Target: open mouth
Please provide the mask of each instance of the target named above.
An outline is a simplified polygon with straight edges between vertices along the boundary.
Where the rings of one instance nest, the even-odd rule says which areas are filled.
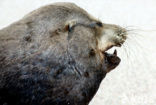
[[[107,69],[107,72],[111,71],[113,69],[118,66],[121,60],[117,55],[117,50],[115,49],[113,53],[114,54],[112,54],[105,52],[113,47],[114,46],[112,46],[107,49],[108,50],[103,51],[103,53],[105,57],[105,65]]]

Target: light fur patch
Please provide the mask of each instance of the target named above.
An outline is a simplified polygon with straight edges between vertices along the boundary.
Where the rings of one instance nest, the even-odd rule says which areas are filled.
[[[115,39],[117,35],[115,34],[114,30],[110,29],[107,29],[103,31],[101,36],[98,40],[98,48],[102,51],[104,51],[109,47],[113,45],[115,45],[115,42],[114,44],[113,39]]]

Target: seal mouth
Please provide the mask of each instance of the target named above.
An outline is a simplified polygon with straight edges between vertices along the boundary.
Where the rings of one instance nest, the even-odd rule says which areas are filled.
[[[114,46],[110,46],[110,47],[106,49],[106,50],[101,53],[103,53],[105,57],[105,62],[104,60],[105,64],[106,68],[107,68],[107,72],[108,72],[117,67],[119,64],[121,60],[117,55],[117,50],[115,49],[113,53],[114,54],[112,54],[105,52],[113,47]]]

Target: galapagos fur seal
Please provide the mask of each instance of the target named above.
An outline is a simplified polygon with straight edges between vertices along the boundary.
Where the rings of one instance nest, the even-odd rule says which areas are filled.
[[[20,20],[12,24],[5,28],[0,30],[0,105],[88,105],[90,101],[93,97],[98,89],[101,82],[108,72],[109,72],[113,69],[120,63],[120,59],[117,55],[116,50],[112,55],[105,52],[114,46],[121,46],[125,41],[127,37],[126,29],[123,28],[117,25],[103,23],[89,14],[84,10],[76,5],[72,3],[62,2],[64,3],[56,3],[42,7],[30,13],[24,17]]]

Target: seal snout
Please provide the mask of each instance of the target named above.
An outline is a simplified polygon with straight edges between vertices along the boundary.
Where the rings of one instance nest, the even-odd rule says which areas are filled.
[[[101,30],[101,34],[99,38],[98,39],[98,46],[101,51],[105,51],[113,47],[114,46],[116,46],[121,47],[121,46],[125,41],[127,38],[127,31],[126,29],[121,27],[117,25],[107,24],[103,24],[103,26]]]
[[[126,29],[123,28],[117,25],[107,24],[103,24],[102,31],[101,30],[101,35],[98,40],[99,44],[98,42],[98,47],[102,52],[105,58],[105,65],[107,68],[107,72],[109,72],[113,69],[118,66],[121,60],[117,55],[117,51],[115,49],[113,54],[106,53],[108,52],[105,51],[109,51],[108,50],[115,46],[117,47],[121,47],[124,42],[126,41],[127,37],[127,33]]]

